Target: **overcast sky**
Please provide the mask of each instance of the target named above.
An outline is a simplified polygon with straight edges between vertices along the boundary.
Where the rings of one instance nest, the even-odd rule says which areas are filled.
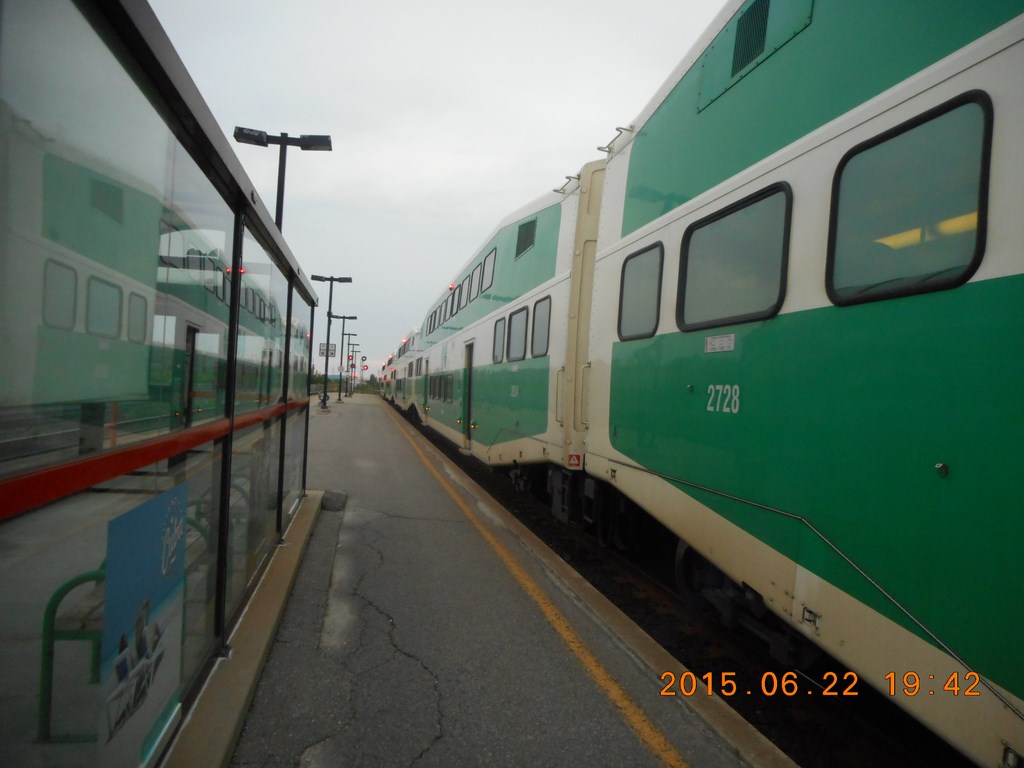
[[[225,134],[239,125],[275,133],[332,135],[332,153],[288,151],[283,232],[305,273],[352,276],[353,284],[335,286],[333,313],[359,316],[347,325],[374,373],[421,319],[433,300],[504,216],[562,183],[586,162],[603,156],[596,150],[636,117],[722,7],[726,0],[433,0],[396,0],[356,3],[339,0],[149,0]],[[233,145],[269,211],[275,208],[278,149]],[[314,344],[326,340],[327,284],[315,283],[320,297]],[[332,342],[338,342],[339,323],[333,323]]]

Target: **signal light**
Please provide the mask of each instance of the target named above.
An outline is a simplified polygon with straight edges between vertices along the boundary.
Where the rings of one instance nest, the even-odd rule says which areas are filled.
[[[364,364],[362,367],[363,372],[368,370],[368,365]]]

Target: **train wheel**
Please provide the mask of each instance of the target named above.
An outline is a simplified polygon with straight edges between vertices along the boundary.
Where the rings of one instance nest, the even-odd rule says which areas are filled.
[[[722,586],[723,578],[721,572],[688,544],[680,539],[677,545],[675,559],[675,580],[677,593],[686,600],[696,605],[702,606],[708,602],[703,590]]]

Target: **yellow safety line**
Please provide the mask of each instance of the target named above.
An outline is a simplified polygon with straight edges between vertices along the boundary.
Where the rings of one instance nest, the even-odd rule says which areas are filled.
[[[558,609],[512,555],[492,533],[446,478],[437,470],[389,408],[388,413],[399,427],[399,431],[416,453],[426,468],[454,501],[469,521],[492,548],[528,596],[534,601],[550,624],[583,666],[585,670],[620,713],[630,728],[647,748],[668,767],[688,768],[688,764],[660,730],[633,701],[594,655]]]

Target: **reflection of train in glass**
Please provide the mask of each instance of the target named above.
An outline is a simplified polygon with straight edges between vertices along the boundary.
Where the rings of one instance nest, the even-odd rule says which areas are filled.
[[[8,122],[4,188],[20,190],[2,204],[5,264],[0,295],[3,358],[9,362],[0,373],[0,414],[5,434],[0,460],[6,464],[0,473],[24,469],[223,416],[229,315],[230,245],[224,232],[191,224],[163,205],[156,191],[144,189],[139,181],[118,178],[100,164],[39,136],[5,106],[1,119]],[[242,274],[237,408],[244,410],[265,406],[279,390],[286,318],[259,274]],[[295,332],[306,336],[305,324]]]
[[[509,467],[520,484],[548,494],[554,516],[590,527],[609,546],[631,549],[653,536],[674,545],[680,587],[700,595],[730,623],[754,627],[787,665],[818,647],[982,765],[1014,766],[1024,762],[1024,582],[1021,575],[1022,512],[1019,463],[1024,373],[1023,155],[1015,145],[1024,128],[1024,17],[1019,1],[910,0],[869,6],[837,0],[734,0],[632,126],[621,129],[603,161],[590,164],[568,186],[507,218],[440,293],[385,371],[385,396],[488,464]]]

